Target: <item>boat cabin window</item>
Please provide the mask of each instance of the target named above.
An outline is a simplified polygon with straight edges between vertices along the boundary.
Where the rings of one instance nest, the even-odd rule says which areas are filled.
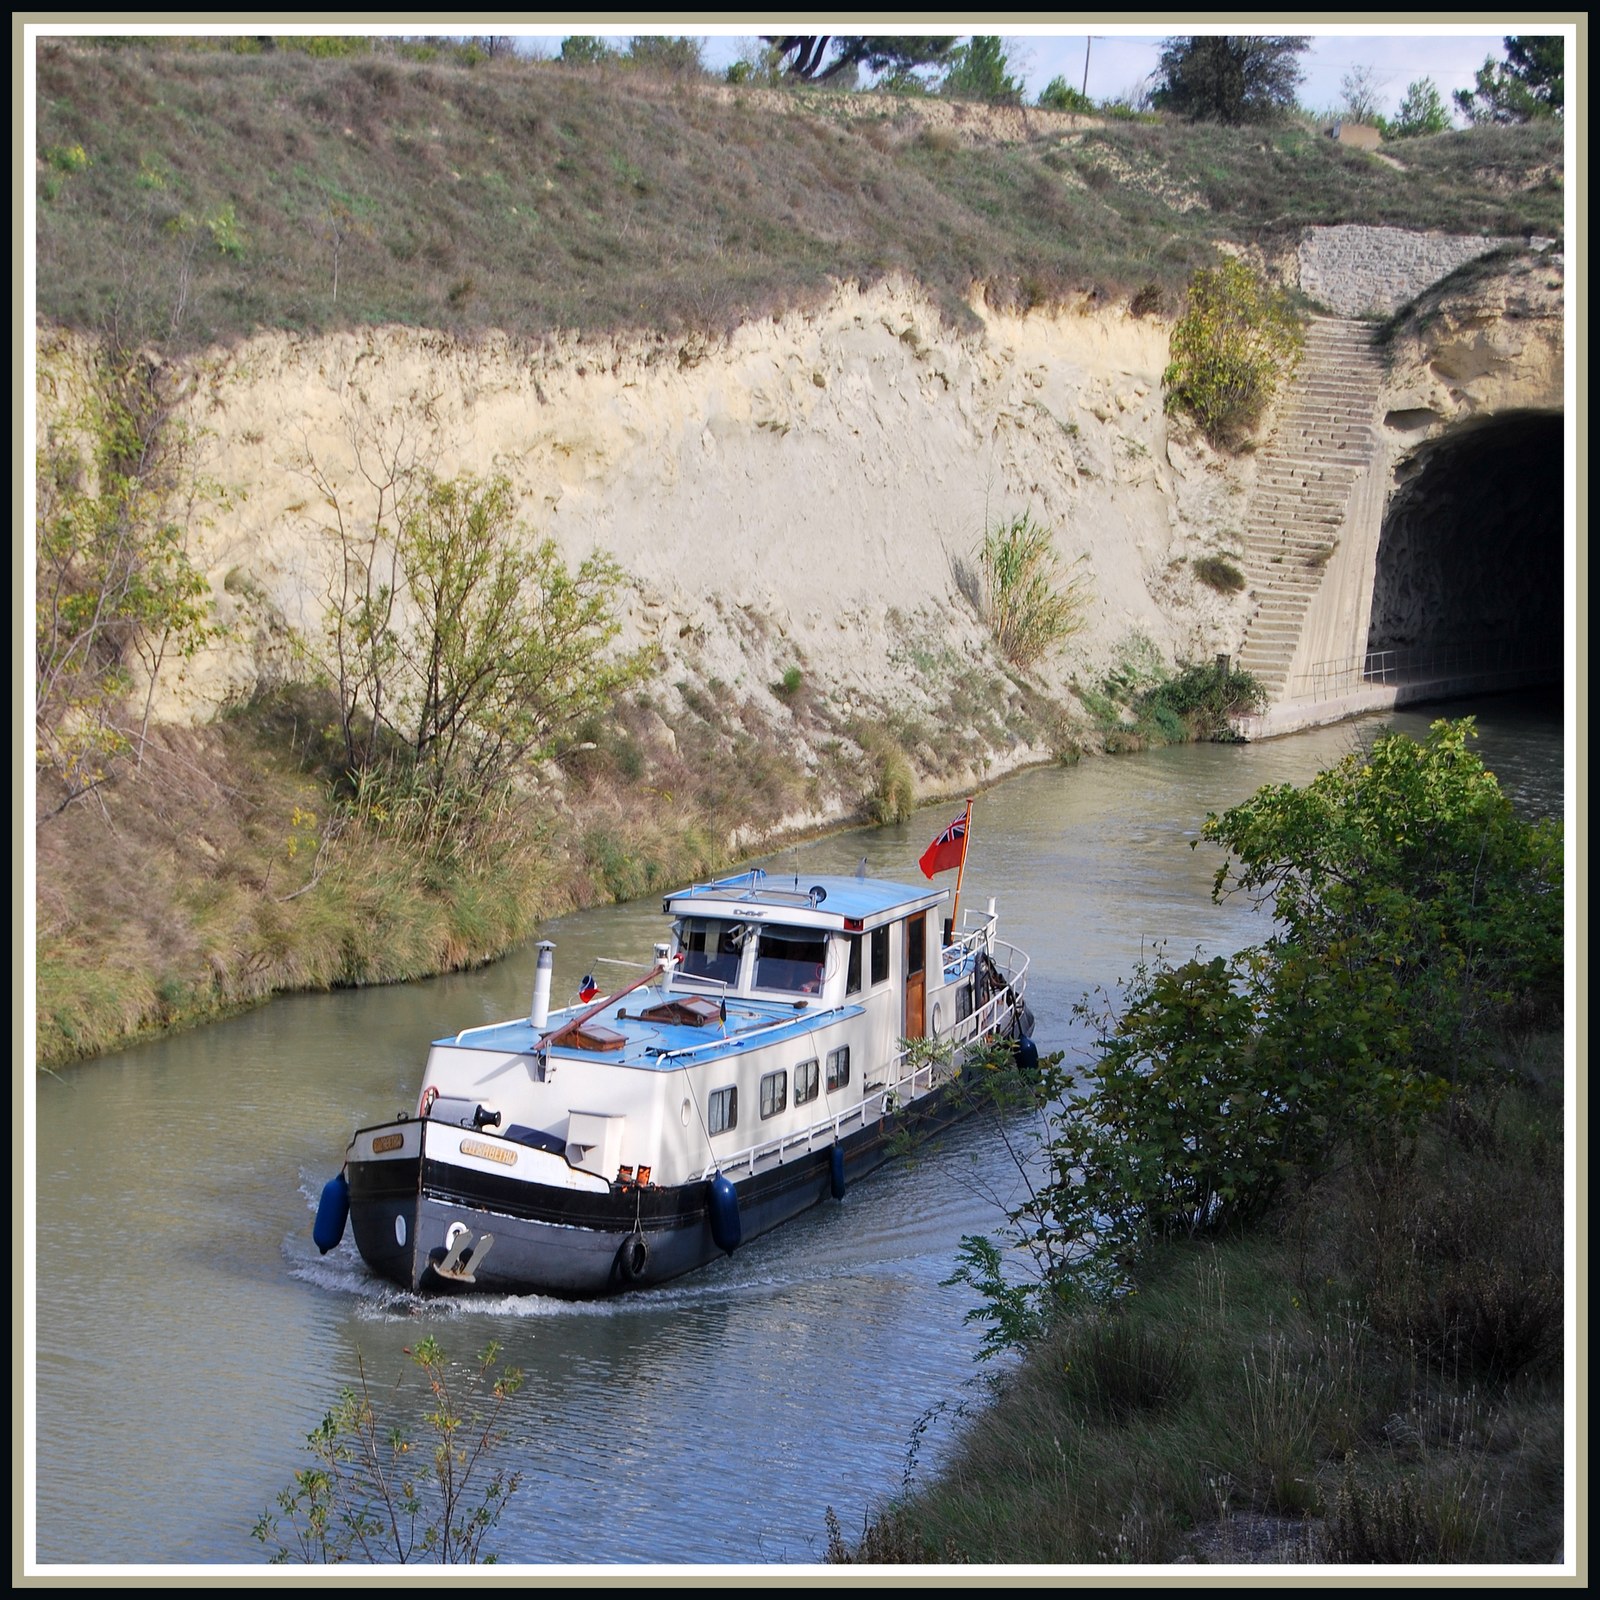
[[[762,1076],[760,1087],[760,1115],[763,1120],[779,1114],[787,1108],[788,1080],[787,1070],[781,1070]]]
[[[827,935],[821,931],[777,926],[761,926],[758,937],[755,979],[755,988],[794,993],[820,993],[827,948]]]
[[[797,1064],[794,1070],[795,1090],[794,1099],[797,1106],[805,1104],[816,1099],[819,1092],[819,1062],[813,1058]]]
[[[843,1046],[827,1054],[827,1090],[832,1092],[848,1085],[850,1080],[850,1046]]]
[[[708,1132],[713,1135],[732,1130],[737,1125],[737,1087],[730,1086],[711,1092],[708,1104]]]
[[[846,994],[851,995],[859,993],[862,986],[862,942],[860,936],[850,936],[847,941],[848,952],[847,965]]]
[[[889,973],[889,926],[885,925],[872,931],[870,935],[870,982],[875,986],[887,980]]]
[[[682,955],[681,972],[686,976],[703,978],[731,986],[738,982],[741,953],[746,935],[746,924],[691,916],[683,921],[679,937],[679,947]]]
[[[906,921],[907,939],[907,974],[921,973],[925,968],[926,936],[926,916],[919,916]]]

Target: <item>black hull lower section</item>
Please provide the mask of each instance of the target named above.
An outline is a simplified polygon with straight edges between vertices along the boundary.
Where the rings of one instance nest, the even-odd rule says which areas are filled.
[[[374,1272],[406,1289],[423,1293],[551,1294],[588,1299],[660,1284],[702,1267],[724,1253],[713,1223],[711,1184],[581,1191],[521,1181],[428,1158],[429,1124],[414,1125],[419,1153],[407,1157],[349,1160],[350,1215],[358,1250]],[[740,1243],[756,1238],[832,1196],[839,1176],[846,1187],[880,1167],[908,1138],[922,1140],[960,1121],[974,1108],[970,1095],[951,1084],[894,1113],[866,1124],[845,1138],[752,1173],[734,1183]],[[466,1229],[473,1245],[486,1234],[494,1238],[476,1266],[467,1256],[457,1277],[439,1275],[448,1242]],[[459,1137],[460,1130],[438,1125],[439,1135]],[[835,1176],[836,1148],[843,1172]]]

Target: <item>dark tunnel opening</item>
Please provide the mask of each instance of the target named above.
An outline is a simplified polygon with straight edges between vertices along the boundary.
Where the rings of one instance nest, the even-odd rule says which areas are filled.
[[[1563,653],[1563,427],[1560,413],[1519,413],[1468,426],[1423,446],[1396,470],[1401,483],[1391,499],[1380,535],[1367,649],[1408,653],[1489,650],[1508,667],[1547,668],[1550,681],[1560,681]]]

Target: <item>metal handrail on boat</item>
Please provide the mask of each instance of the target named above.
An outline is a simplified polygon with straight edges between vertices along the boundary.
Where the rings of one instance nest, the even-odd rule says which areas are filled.
[[[849,1124],[889,1114],[895,1106],[921,1097],[938,1086],[936,1074],[953,1069],[955,1052],[997,1032],[1003,1012],[1014,1012],[1022,1003],[1030,958],[1008,942],[990,941],[989,952],[999,968],[1005,986],[946,1035],[951,1053],[945,1060],[929,1061],[911,1047],[897,1052],[888,1063],[889,1076],[857,1104],[798,1131],[791,1131],[708,1164],[697,1176],[704,1181],[720,1173],[731,1176],[741,1171],[753,1172],[776,1157],[779,1164],[797,1154],[811,1154],[818,1146],[831,1147]],[[1008,952],[1015,966],[995,955],[1000,951]],[[910,1071],[895,1071],[910,1062]]]

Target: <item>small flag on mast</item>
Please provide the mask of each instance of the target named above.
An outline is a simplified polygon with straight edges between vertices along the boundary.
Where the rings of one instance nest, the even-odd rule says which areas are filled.
[[[963,866],[970,806],[936,837],[920,858],[919,865],[925,877],[930,879],[937,873]]]
[[[579,998],[581,1002],[586,1003],[591,1002],[599,991],[594,977],[589,974],[585,974],[581,981],[579,989]]]

